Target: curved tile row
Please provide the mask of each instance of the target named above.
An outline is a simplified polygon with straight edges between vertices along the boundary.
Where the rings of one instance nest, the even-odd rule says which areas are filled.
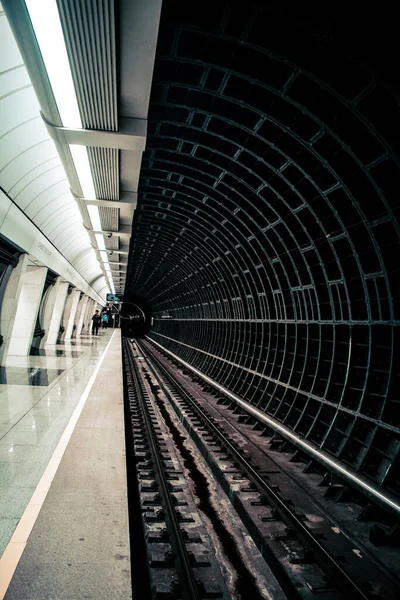
[[[50,138],[39,114],[39,105],[20,54],[4,13],[0,17],[0,185],[8,195],[76,269],[89,284],[96,279],[101,272],[80,215],[78,207],[70,192],[67,178],[54,144]],[[99,282],[93,284],[95,290],[101,293],[101,286]]]
[[[368,67],[340,45],[347,38],[338,21],[331,18],[336,34],[320,36],[330,22],[313,22],[311,17],[282,21],[279,11],[251,3],[243,7],[223,2],[219,7],[186,10],[184,2],[164,3],[149,116],[149,134],[143,166],[131,245],[127,292],[143,298],[152,307],[154,324],[150,334],[154,339],[292,429],[391,492],[398,493],[400,478],[399,361],[400,349],[399,206],[398,107],[395,92],[376,70],[376,63]]]

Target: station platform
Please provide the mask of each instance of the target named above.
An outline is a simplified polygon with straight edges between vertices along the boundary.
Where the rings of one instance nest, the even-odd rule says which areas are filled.
[[[121,345],[120,330],[102,330],[99,338],[85,337],[47,348],[37,356],[11,357],[1,369],[0,378],[0,600],[110,599],[129,600],[132,596],[131,585],[125,451]]]

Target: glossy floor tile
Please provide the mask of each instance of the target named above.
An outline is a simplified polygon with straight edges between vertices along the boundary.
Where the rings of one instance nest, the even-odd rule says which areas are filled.
[[[36,368],[57,369],[61,369],[63,370],[75,362],[74,358],[68,356],[64,357],[48,356],[44,357],[40,356],[29,356],[27,357],[9,357],[3,366],[6,368],[22,368],[29,369]]]
[[[92,345],[92,342],[90,341],[78,341],[74,340],[68,343],[66,342],[61,342],[60,345],[69,344],[72,346],[87,346]]]
[[[77,358],[82,354],[80,353],[82,352],[53,349],[43,350],[45,349],[36,349],[33,351],[31,351],[31,356],[46,356],[48,357],[52,356],[63,357],[69,356],[67,357]]]
[[[83,338],[57,346],[53,345],[36,355],[24,357],[8,357],[5,365],[0,368],[0,557],[4,551],[70,419],[72,414],[82,395],[112,334],[112,331],[103,333],[99,338]]]
[[[38,367],[23,368],[13,367],[6,367],[2,366],[0,369],[0,384],[11,384],[35,386],[44,386],[46,387],[54,381],[57,377],[63,373],[64,369],[49,369]]]
[[[44,493],[37,489],[3,557],[3,562],[11,573],[7,580],[6,600],[28,600],[95,598],[131,598],[131,589],[125,444],[121,344],[119,332],[111,342],[101,362],[94,356],[88,356],[88,362],[81,360],[76,364],[76,371],[87,373],[94,364],[96,376],[80,401],[74,430],[68,425],[66,430],[71,435],[65,434],[54,456],[61,454],[59,465],[47,487],[47,476]],[[27,495],[33,478],[25,479],[21,477],[9,487],[9,502],[16,494]],[[53,407],[52,392],[67,393],[66,377],[62,377],[40,401],[41,410],[45,410],[46,401],[50,398],[49,410]],[[45,416],[41,415],[35,427],[42,434],[46,428]],[[24,443],[34,443],[36,432],[30,432]],[[22,555],[16,553],[20,542],[26,542]],[[12,465],[4,474],[10,479],[14,473]],[[38,498],[43,498],[43,506],[37,511]],[[8,441],[19,441],[10,435]],[[33,423],[26,416],[26,425]],[[46,434],[52,435],[52,425]],[[59,400],[59,406],[68,404]]]

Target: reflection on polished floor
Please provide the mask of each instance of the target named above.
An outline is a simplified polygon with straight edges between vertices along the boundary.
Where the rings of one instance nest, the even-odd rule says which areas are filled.
[[[38,386],[47,386],[53,382],[57,377],[63,373],[64,369],[48,369],[36,366],[38,367],[29,367],[25,368],[17,367],[0,367],[0,384]]]
[[[58,349],[45,349],[47,350],[41,349],[32,349],[31,352],[31,356],[37,355],[42,356],[55,356],[59,357],[66,356],[74,358],[78,358],[81,354],[81,352],[64,350]]]
[[[82,340],[73,340],[65,342],[60,342],[59,346],[62,347],[65,345],[70,346],[77,346],[77,345],[81,347],[84,346],[89,346],[91,345],[91,341],[86,340],[85,342],[83,338],[87,337],[88,338],[90,336],[82,336]]]
[[[98,338],[84,337],[56,346],[50,346],[45,349],[46,355],[39,355],[23,357],[9,357],[0,372],[0,557],[4,551],[25,509],[84,390],[113,331],[106,331]]]

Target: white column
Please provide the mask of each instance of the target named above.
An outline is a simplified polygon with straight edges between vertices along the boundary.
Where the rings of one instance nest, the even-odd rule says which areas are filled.
[[[89,299],[86,310],[84,321],[84,333],[89,334],[91,330],[91,319],[94,313],[94,301],[93,299]]]
[[[82,328],[86,311],[87,305],[89,299],[86,295],[82,298],[81,303],[81,309],[77,323],[76,336],[80,336],[82,332]]]
[[[7,334],[7,338],[4,345],[4,356],[9,355],[28,356],[30,351],[33,336],[47,272],[47,267],[28,266],[28,255],[22,255],[19,265],[15,268],[20,272],[15,274],[16,278],[11,275],[5,294],[5,299],[13,299],[12,306],[10,301],[8,305],[8,309],[10,316]]]
[[[9,342],[11,337],[11,333],[16,311],[21,287],[22,286],[21,277],[26,270],[28,261],[28,254],[22,254],[17,265],[13,270],[9,278],[3,299],[1,311],[1,330],[3,337],[3,345],[0,349],[0,359],[7,357]]]
[[[75,338],[77,336],[78,330],[78,323],[80,319],[80,316],[82,312],[83,300],[84,302],[85,295],[81,292],[78,303],[74,323],[73,329],[71,337]]]
[[[71,339],[77,311],[81,290],[74,288],[67,300],[68,304],[68,308],[66,305],[66,312],[65,314],[66,328],[64,336],[64,340],[68,340]]]
[[[44,345],[51,345],[56,344],[59,332],[59,329],[66,301],[69,283],[59,277],[53,287],[52,293],[51,304],[48,309],[51,309],[49,322],[44,341]]]

